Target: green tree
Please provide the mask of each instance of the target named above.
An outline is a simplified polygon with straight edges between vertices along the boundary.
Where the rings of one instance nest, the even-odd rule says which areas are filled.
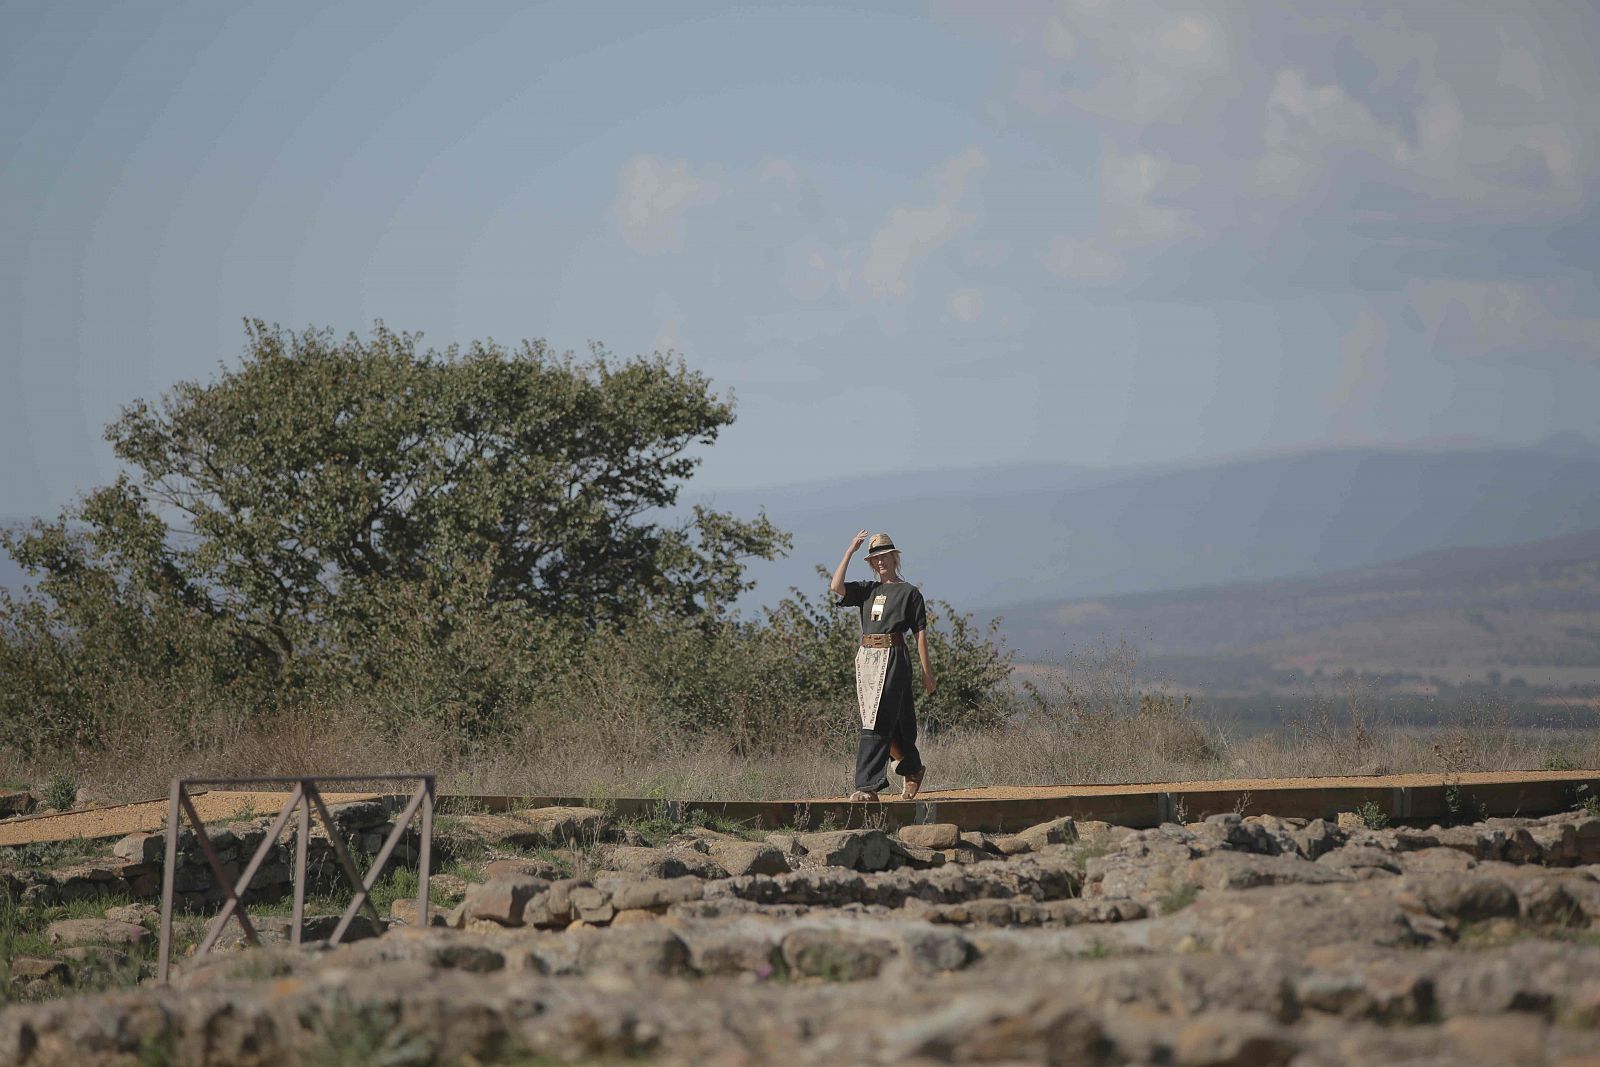
[[[419,349],[417,336],[377,327],[368,339],[316,330],[295,333],[252,321],[243,360],[208,383],[182,382],[158,403],[134,402],[106,432],[128,472],[55,520],[4,534],[3,545],[39,579],[33,597],[5,605],[3,671],[74,660],[76,673],[95,674],[119,660],[154,674],[196,661],[220,677],[292,681],[301,659],[361,661],[399,597],[414,604],[423,590],[438,607],[418,611],[442,641],[452,631],[449,590],[471,587],[475,606],[578,627],[619,629],[640,618],[703,618],[711,625],[748,585],[742,561],[781,553],[789,540],[763,516],[745,520],[699,507],[679,522],[665,518],[698,460],[691,449],[711,443],[733,419],[732,401],[713,395],[707,378],[661,356],[618,360],[597,347],[584,362],[529,340],[510,350],[488,341],[440,352]],[[7,684],[8,703],[36,707],[45,697]],[[57,718],[75,723],[84,713],[62,706]]]

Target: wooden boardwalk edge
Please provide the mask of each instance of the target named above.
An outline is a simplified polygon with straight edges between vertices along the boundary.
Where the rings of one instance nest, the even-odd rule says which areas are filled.
[[[1402,775],[1316,779],[1093,785],[1001,790],[1024,795],[985,797],[982,789],[933,792],[911,802],[892,800],[877,804],[853,804],[840,798],[780,801],[667,800],[656,798],[590,798],[571,796],[444,794],[437,799],[439,814],[504,813],[546,806],[598,806],[623,819],[662,816],[678,821],[710,817],[760,829],[809,831],[869,827],[892,829],[912,823],[953,823],[965,830],[1012,832],[1062,816],[1144,829],[1169,822],[1191,822],[1222,813],[1330,820],[1342,812],[1365,812],[1401,825],[1475,821],[1484,817],[1544,815],[1571,809],[1600,794],[1600,770],[1557,772],[1472,772],[1449,775]],[[74,813],[45,813],[0,822],[0,826],[28,825],[30,841],[69,840],[83,835],[72,830]],[[158,830],[164,823],[164,804],[145,802],[154,814],[144,830]],[[61,835],[49,836],[52,818],[61,820]],[[128,829],[92,836],[88,839],[121,837]],[[407,798],[386,797],[397,812]],[[212,789],[211,800],[220,800],[228,791]]]
[[[1571,809],[1588,797],[1600,796],[1600,772],[1582,771],[1536,778],[1487,781],[1488,775],[1441,776],[1436,785],[1389,785],[1381,775],[1362,785],[1276,787],[1267,779],[1243,788],[1208,789],[1187,782],[1177,789],[1130,788],[1126,791],[994,799],[931,796],[924,800],[862,804],[839,800],[767,801],[678,801],[644,798],[587,798],[566,796],[445,795],[440,798],[440,811],[508,812],[546,806],[598,806],[626,819],[659,815],[682,821],[696,813],[758,828],[810,830],[875,826],[889,829],[913,823],[953,823],[965,830],[1012,832],[1062,816],[1145,829],[1169,822],[1190,822],[1223,813],[1331,820],[1341,812],[1375,811],[1395,823],[1461,822],[1493,817],[1544,815]]]

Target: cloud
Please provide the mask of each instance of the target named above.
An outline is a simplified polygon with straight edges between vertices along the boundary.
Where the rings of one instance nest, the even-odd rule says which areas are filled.
[[[627,161],[620,171],[618,193],[613,208],[622,237],[636,251],[647,254],[682,249],[685,233],[685,216],[690,208],[715,202],[721,194],[719,184],[710,178],[696,175],[686,160],[667,160],[651,155],[638,155]]]
[[[1068,0],[1031,36],[1040,49],[1039,61],[1019,70],[1012,96],[1027,109],[1043,116],[1071,109],[1131,125],[1183,121],[1193,104],[1205,95],[1207,83],[1228,79],[1232,71],[1231,46],[1226,27],[1209,11],[1199,7],[1174,11],[1171,4],[1120,0],[1114,3]],[[1073,64],[1065,79],[1059,65],[1066,61]]]
[[[1041,257],[1041,261],[1048,270],[1059,277],[1088,281],[1114,280],[1125,273],[1127,265],[1122,257],[1093,239],[1058,237],[1053,240],[1048,252]]]
[[[1575,313],[1576,297],[1572,286],[1559,282],[1531,283],[1499,281],[1430,280],[1414,282],[1407,291],[1409,305],[1420,323],[1430,347],[1441,356],[1458,359],[1477,359],[1553,354],[1592,360],[1600,359],[1600,318]]]
[[[1130,253],[1157,249],[1204,234],[1187,209],[1176,205],[1173,200],[1195,181],[1193,168],[1181,167],[1151,153],[1109,151],[1102,160],[1099,182],[1099,222],[1093,234],[1056,237],[1041,261],[1056,276],[1081,280],[1113,280],[1127,273]]]
[[[966,324],[974,324],[982,318],[984,310],[984,300],[982,294],[976,289],[966,288],[951,294],[948,301],[950,313],[957,321]]]
[[[1363,420],[1389,381],[1389,329],[1384,319],[1369,309],[1363,309],[1357,315],[1354,324],[1341,340],[1341,361],[1338,380],[1335,386],[1324,398],[1335,417],[1335,438],[1350,438],[1355,423]]]
[[[978,221],[969,196],[988,164],[987,156],[977,147],[969,147],[929,172],[936,192],[932,203],[896,205],[871,237],[858,278],[866,293],[876,298],[905,296],[909,290],[911,274],[933,251]]]

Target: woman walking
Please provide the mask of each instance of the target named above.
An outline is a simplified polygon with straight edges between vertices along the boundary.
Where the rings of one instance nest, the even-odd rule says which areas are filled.
[[[926,633],[926,609],[921,592],[899,574],[900,554],[889,535],[872,535],[865,558],[875,575],[874,580],[845,582],[845,573],[854,554],[868,538],[867,530],[857,532],[832,576],[831,590],[839,599],[837,607],[859,607],[862,635],[855,662],[857,694],[861,724],[852,801],[875,802],[888,785],[887,766],[891,757],[897,761],[896,772],[903,776],[902,799],[915,798],[926,772],[916,745],[917,728],[906,634],[915,635],[924,693],[931,695],[937,687],[929,657]]]

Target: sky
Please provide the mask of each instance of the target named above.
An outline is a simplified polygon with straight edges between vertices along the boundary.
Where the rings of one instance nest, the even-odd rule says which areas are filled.
[[[738,420],[705,455],[697,490],[1026,461],[1125,466],[1314,447],[1459,439],[1513,444],[1595,427],[1600,378],[1599,228],[1600,9],[1585,3],[1147,3],[715,4],[107,3],[0,2],[0,515],[50,514],[117,472],[102,430],[125,404],[238,364],[246,319],[365,333],[379,320],[434,345],[537,337],[581,353],[594,341],[620,356],[672,349],[736,399]]]

